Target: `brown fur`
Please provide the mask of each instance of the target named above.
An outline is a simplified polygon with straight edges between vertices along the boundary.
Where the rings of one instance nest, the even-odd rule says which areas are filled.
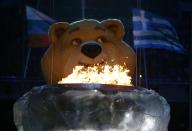
[[[125,63],[127,67],[131,71],[130,74],[132,75],[134,71],[136,58],[133,49],[127,44],[122,40],[124,35],[124,28],[122,24],[119,20],[113,19],[109,19],[101,22],[94,20],[83,20],[72,23],[71,24],[63,22],[53,24],[50,28],[49,33],[50,40],[52,44],[50,46],[42,58],[41,62],[42,68],[43,73],[45,78],[48,83],[56,84],[60,80],[70,74],[75,66],[79,64],[86,64],[91,65],[99,63],[106,62],[110,64],[119,64],[123,65]],[[98,42],[102,47],[102,51],[98,56],[93,59],[88,57],[81,52],[81,43],[88,41],[97,41],[101,36],[105,41],[102,43]],[[78,38],[82,42],[78,45],[73,45],[73,40]]]

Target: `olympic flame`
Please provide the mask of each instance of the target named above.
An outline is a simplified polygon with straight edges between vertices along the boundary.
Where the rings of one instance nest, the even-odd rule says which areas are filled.
[[[121,85],[132,86],[131,81],[131,77],[128,75],[129,71],[129,70],[124,68],[123,66],[119,65],[112,65],[114,66],[106,65],[102,65],[104,66],[99,65],[96,65],[92,66],[78,66],[74,67],[72,74],[68,75],[66,78],[62,78],[62,80],[58,82],[58,84],[71,83],[84,83],[101,84],[106,84]]]

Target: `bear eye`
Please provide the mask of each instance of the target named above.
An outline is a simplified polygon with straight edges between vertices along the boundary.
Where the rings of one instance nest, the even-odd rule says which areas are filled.
[[[82,43],[81,39],[77,38],[75,39],[73,39],[72,42],[73,45],[78,45]]]
[[[101,36],[97,38],[97,42],[102,43],[106,42],[106,39],[103,37]]]

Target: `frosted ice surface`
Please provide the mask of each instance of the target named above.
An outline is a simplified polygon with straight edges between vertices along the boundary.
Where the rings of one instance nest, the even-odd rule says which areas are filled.
[[[21,97],[14,105],[14,122],[17,127],[18,131],[167,131],[169,121],[170,117],[170,107],[164,98],[154,91],[142,88],[131,90],[133,91],[125,91],[127,92],[120,91],[116,93],[103,93],[97,90],[64,90],[59,87],[55,86],[50,86],[46,85],[44,86],[36,87]]]

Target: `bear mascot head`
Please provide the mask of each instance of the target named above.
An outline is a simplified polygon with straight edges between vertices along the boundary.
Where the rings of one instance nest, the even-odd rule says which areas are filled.
[[[52,25],[49,30],[49,36],[51,44],[47,51],[43,56],[41,60],[41,65],[43,74],[45,78],[48,83],[55,84],[63,78],[67,76],[72,73],[73,68],[78,65],[84,65],[89,66],[97,64],[102,64],[106,63],[114,65],[114,64],[125,65],[130,71],[130,75],[133,75],[136,61],[136,56],[132,48],[126,43],[122,40],[124,35],[124,29],[123,25],[120,20],[114,19],[108,19],[101,22],[95,20],[89,19],[78,21],[70,24],[66,22],[59,22]]]

